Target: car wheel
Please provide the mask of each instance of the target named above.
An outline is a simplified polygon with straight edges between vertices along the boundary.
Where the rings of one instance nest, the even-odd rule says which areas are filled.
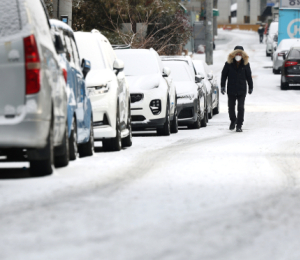
[[[212,119],[213,115],[212,101],[212,96],[211,99],[211,103],[210,112],[208,114],[208,119]]]
[[[161,128],[157,129],[157,133],[158,135],[169,136],[171,132],[170,121],[170,108],[169,101],[168,101],[166,109],[166,120],[163,126],[163,128]]]
[[[103,143],[103,147],[105,151],[120,151],[122,147],[121,130],[120,123],[119,108],[119,104],[117,107],[116,125],[116,137],[114,138],[108,139],[104,139],[102,143]]]
[[[53,170],[52,167],[54,159],[54,155],[53,136],[53,121],[50,122],[52,122],[49,130],[49,134],[47,139],[47,143],[45,148],[45,152],[48,154],[48,158],[43,160],[31,160],[30,163],[30,170],[31,176],[36,177],[44,176],[52,174]]]
[[[197,107],[197,118],[196,122],[195,122],[189,127],[192,129],[200,129],[201,127],[201,117],[200,102],[198,98]]]
[[[281,90],[287,90],[288,88],[288,83],[285,83],[281,82]]]
[[[130,101],[129,103],[128,114],[127,127],[129,131],[129,135],[126,138],[122,139],[122,146],[125,147],[131,147],[132,145],[132,134],[131,117],[131,112]]]
[[[175,108],[174,117],[171,124],[171,133],[178,133],[178,115],[177,108]]]
[[[213,113],[214,115],[219,114],[219,94],[218,96],[218,100],[217,107],[216,107],[213,109]]]
[[[205,111],[204,114],[204,116],[202,120],[201,121],[201,127],[207,127],[207,120],[208,122],[207,115],[207,111]]]
[[[266,50],[266,56],[269,57],[270,55]]]
[[[277,69],[273,69],[273,74],[280,74],[281,70],[280,72],[280,69],[275,70]]]
[[[78,155],[77,135],[77,127],[76,120],[77,119],[73,118],[72,122],[70,138],[69,139],[69,146],[70,160],[76,160],[76,159]]]
[[[65,132],[64,134],[63,141],[61,146],[57,148],[55,148],[55,157],[54,161],[55,167],[64,167],[68,165],[69,163],[69,148],[68,127],[68,123],[66,122]]]
[[[87,143],[81,144],[80,144],[78,148],[80,157],[92,156],[94,152],[94,138],[93,123],[93,119],[91,118],[90,132],[89,141]]]

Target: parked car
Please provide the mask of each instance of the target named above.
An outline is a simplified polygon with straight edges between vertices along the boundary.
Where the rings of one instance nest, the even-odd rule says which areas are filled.
[[[124,62],[118,59],[108,39],[97,30],[92,30],[92,32],[76,32],[75,35],[79,51],[79,56],[91,62],[91,69],[86,78],[86,84],[92,104],[93,116],[94,138],[96,140],[102,141],[104,150],[107,151],[118,151],[123,147],[128,147],[132,145],[131,113],[130,106],[130,100],[129,87],[123,71],[124,69]]]
[[[203,82],[205,86],[206,92],[207,94],[207,89],[212,89],[212,107],[213,115],[219,114],[219,88],[217,79],[209,68],[205,61],[199,60],[193,60],[193,63],[196,70],[197,75],[199,75],[203,77]],[[205,109],[208,111],[208,108]]]
[[[178,121],[180,126],[187,126],[192,129],[198,129],[202,126],[205,127],[207,126],[206,99],[205,89],[203,83],[199,85],[196,83],[200,83],[204,78],[197,75],[194,77],[190,71],[189,65],[183,60],[163,60],[163,65],[171,69],[171,73],[170,75],[174,80],[176,85],[177,99]]]
[[[208,117],[210,120],[213,116],[213,110],[215,101],[217,97],[217,96],[216,92],[215,94],[211,85],[207,84],[206,87],[206,93],[207,97],[206,99],[208,111]],[[192,76],[194,79],[197,74],[197,72],[194,65],[192,60],[191,57],[187,56],[161,56],[162,60],[180,60],[184,61],[188,64],[190,68],[190,72],[192,73]],[[213,80],[213,75],[210,71],[210,79]]]
[[[291,87],[295,87],[300,88],[300,45],[298,42],[298,44],[292,47],[286,56],[284,55],[285,60],[281,71],[281,90],[286,90]]]
[[[300,43],[300,40],[298,39],[285,39],[281,41],[277,49],[273,55],[273,73],[276,74],[280,74],[282,65],[284,62],[284,55],[286,55],[289,50],[290,50],[291,46],[296,45],[294,44]]]
[[[273,47],[273,42],[275,33],[276,34],[278,34],[278,22],[272,22],[268,28],[268,31],[266,41],[266,56],[270,57]]]
[[[176,92],[174,84],[169,85],[170,81],[165,79],[169,76],[170,72],[169,68],[164,68],[160,59],[156,51],[152,49],[147,50],[143,49],[136,50],[116,50],[117,55],[125,62],[125,74],[129,82],[132,107],[132,125],[134,130],[156,129],[158,134],[168,136],[172,132],[177,132],[178,126],[176,100]]]
[[[50,22],[51,26],[55,33],[56,45],[56,49],[59,55],[59,59],[60,63],[63,68],[67,83],[68,105],[68,122],[69,154],[70,160],[75,160],[79,152],[80,157],[89,156],[93,155],[94,147],[93,117],[92,112],[91,102],[87,92],[85,78],[90,68],[90,62],[86,60],[80,60],[78,50],[73,31],[67,24],[61,21],[52,19]]]
[[[275,34],[273,38],[273,45],[271,53],[271,60],[273,60],[273,55],[277,48],[278,42],[278,34]]]
[[[41,176],[51,174],[53,162],[63,161],[68,165],[68,146],[67,135],[68,131],[67,120],[67,106],[66,85],[63,74],[53,42],[46,10],[42,0],[20,0],[18,1],[0,1],[1,14],[0,19],[0,84],[1,88],[0,103],[0,154],[6,156],[9,161],[29,160],[30,164],[30,171],[33,176]]]

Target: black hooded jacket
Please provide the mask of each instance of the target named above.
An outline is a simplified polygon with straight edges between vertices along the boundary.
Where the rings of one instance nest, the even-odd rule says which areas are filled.
[[[253,90],[252,72],[251,71],[250,65],[248,61],[250,57],[244,51],[236,50],[229,54],[228,59],[222,71],[221,83],[221,87],[225,88],[226,82],[228,79],[227,87],[227,91],[228,95],[246,95],[247,91],[247,82],[249,87],[249,90]],[[237,63],[234,58],[238,52],[242,54],[242,59],[239,66],[237,66]]]

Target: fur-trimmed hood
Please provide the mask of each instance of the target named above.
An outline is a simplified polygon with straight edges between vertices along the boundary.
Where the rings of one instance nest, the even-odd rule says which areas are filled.
[[[244,65],[247,65],[249,62],[249,57],[245,51],[238,49],[236,50],[235,50],[229,54],[227,61],[229,64],[233,63],[233,59],[234,59],[237,53],[242,53],[242,57],[244,62]]]

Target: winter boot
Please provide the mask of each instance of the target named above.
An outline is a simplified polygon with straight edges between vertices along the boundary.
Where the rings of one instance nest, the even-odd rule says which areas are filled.
[[[234,121],[232,121],[230,125],[229,130],[234,130],[235,128],[236,122]]]
[[[236,132],[243,132],[242,127],[238,125],[237,124]]]

